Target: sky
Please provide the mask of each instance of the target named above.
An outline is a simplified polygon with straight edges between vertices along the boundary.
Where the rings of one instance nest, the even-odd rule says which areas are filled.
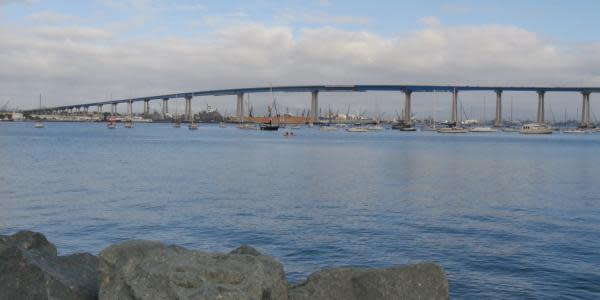
[[[0,0],[0,106],[10,100],[9,106],[25,109],[37,107],[39,94],[43,95],[43,107],[150,95],[215,89],[278,85],[332,84],[415,84],[600,86],[600,2],[591,0],[557,1],[552,0],[490,1],[358,1],[324,0],[290,1],[253,0],[240,1],[144,0],[96,0],[82,1]],[[383,113],[390,118],[402,109],[403,97],[400,93],[322,93],[319,101],[322,110]],[[547,119],[575,118],[581,103],[581,94],[548,94]],[[413,112],[419,117],[448,114],[451,94],[414,94]],[[494,93],[461,93],[460,100],[470,117],[492,119],[494,106]],[[505,117],[509,114],[509,102],[514,104],[514,118],[534,118],[538,99],[536,93],[504,93]],[[293,113],[310,106],[310,94],[277,94],[278,104]],[[230,114],[235,110],[235,97],[206,97],[194,100],[194,111],[210,105]],[[271,95],[252,95],[250,100],[259,114],[272,101]],[[599,97],[592,94],[592,111],[600,116]],[[161,110],[158,101],[151,104],[152,109]]]

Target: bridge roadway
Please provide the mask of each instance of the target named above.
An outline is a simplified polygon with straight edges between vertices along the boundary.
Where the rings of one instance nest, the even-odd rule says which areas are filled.
[[[582,104],[581,127],[588,127],[590,123],[590,106],[589,101],[591,93],[600,93],[600,87],[580,87],[520,86],[475,86],[453,85],[309,85],[305,86],[283,86],[212,90],[160,95],[77,104],[24,111],[30,113],[41,113],[72,112],[74,108],[78,113],[82,108],[87,112],[89,107],[96,106],[98,112],[102,112],[102,106],[111,104],[111,112],[116,114],[116,105],[124,103],[128,104],[128,113],[132,115],[132,103],[144,101],[144,114],[149,113],[149,101],[156,100],[163,100],[162,114],[168,113],[168,100],[175,98],[185,98],[185,119],[190,121],[192,114],[191,103],[192,97],[237,95],[237,109],[236,114],[239,118],[244,115],[244,109],[243,98],[244,94],[276,92],[310,92],[312,96],[310,115],[314,122],[318,120],[318,97],[318,92],[356,92],[379,91],[396,91],[405,93],[404,121],[410,126],[411,106],[411,93],[416,92],[452,92],[452,103],[451,122],[457,124],[459,119],[457,98],[460,91],[491,91],[496,93],[496,109],[495,126],[502,126],[502,92],[506,91],[523,92],[529,91],[538,93],[538,101],[537,122],[543,125],[545,112],[544,95],[548,92],[574,92],[581,93],[583,97]]]

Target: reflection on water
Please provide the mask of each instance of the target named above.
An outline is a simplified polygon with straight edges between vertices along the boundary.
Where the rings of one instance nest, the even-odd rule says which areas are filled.
[[[152,239],[210,251],[227,251],[243,243],[251,244],[282,261],[291,280],[297,282],[313,271],[329,266],[360,266],[377,267],[428,260],[441,264],[448,273],[453,298],[598,298],[600,294],[600,159],[600,135],[570,136],[565,135],[533,136],[506,134],[445,136],[433,133],[388,131],[362,134],[301,129],[295,138],[283,138],[281,134],[202,125],[198,131],[171,128],[168,124],[141,124],[132,129],[107,130],[103,124],[70,124],[48,123],[45,129],[36,131],[30,123],[0,123],[0,234],[8,234],[24,228],[41,231],[65,253],[84,250],[96,253],[111,243],[131,238]]]

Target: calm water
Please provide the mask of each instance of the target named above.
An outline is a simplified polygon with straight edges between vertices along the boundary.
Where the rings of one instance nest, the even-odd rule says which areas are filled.
[[[283,262],[290,281],[300,281],[312,272],[325,267],[344,266],[378,267],[432,260],[442,265],[448,274],[453,299],[558,298],[600,298],[600,133],[575,137],[557,133],[550,136],[525,136],[505,133],[446,136],[433,133],[405,133],[390,131],[371,133],[321,132],[316,129],[301,129],[295,138],[283,138],[280,133],[247,131],[203,125],[198,131],[171,128],[168,124],[148,124],[129,129],[107,130],[104,124],[47,123],[45,129],[34,129],[32,123],[0,123],[0,234],[11,234],[23,228],[44,232],[63,254],[79,251],[98,252],[111,243],[133,238],[159,240],[196,249],[225,252],[246,242]]]

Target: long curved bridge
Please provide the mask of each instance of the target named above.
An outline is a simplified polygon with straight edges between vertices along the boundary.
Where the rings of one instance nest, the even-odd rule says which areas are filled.
[[[452,92],[452,103],[451,122],[455,123],[459,120],[458,109],[458,93],[462,91],[488,91],[496,93],[496,107],[495,124],[499,127],[502,123],[502,93],[505,91],[536,92],[538,97],[537,123],[544,123],[545,108],[544,95],[548,92],[573,92],[582,94],[582,102],[581,127],[588,127],[590,123],[590,93],[600,93],[600,87],[589,87],[515,86],[475,86],[453,85],[308,85],[306,86],[287,86],[261,87],[200,91],[160,95],[96,102],[83,103],[29,110],[23,112],[30,113],[51,113],[88,111],[90,107],[97,107],[97,112],[102,112],[103,105],[111,105],[111,112],[116,113],[118,104],[128,104],[128,113],[132,114],[132,103],[137,102],[144,102],[144,114],[149,114],[149,102],[155,100],[163,100],[162,111],[163,115],[168,114],[168,99],[185,98],[185,119],[190,120],[192,116],[192,101],[193,97],[237,95],[237,106],[236,115],[241,118],[244,114],[244,107],[243,100],[244,94],[274,92],[282,92],[311,93],[311,103],[310,116],[314,122],[318,121],[318,94],[322,92],[356,92],[379,91],[396,91],[404,93],[405,99],[404,119],[410,122],[411,110],[411,93],[416,92]]]

